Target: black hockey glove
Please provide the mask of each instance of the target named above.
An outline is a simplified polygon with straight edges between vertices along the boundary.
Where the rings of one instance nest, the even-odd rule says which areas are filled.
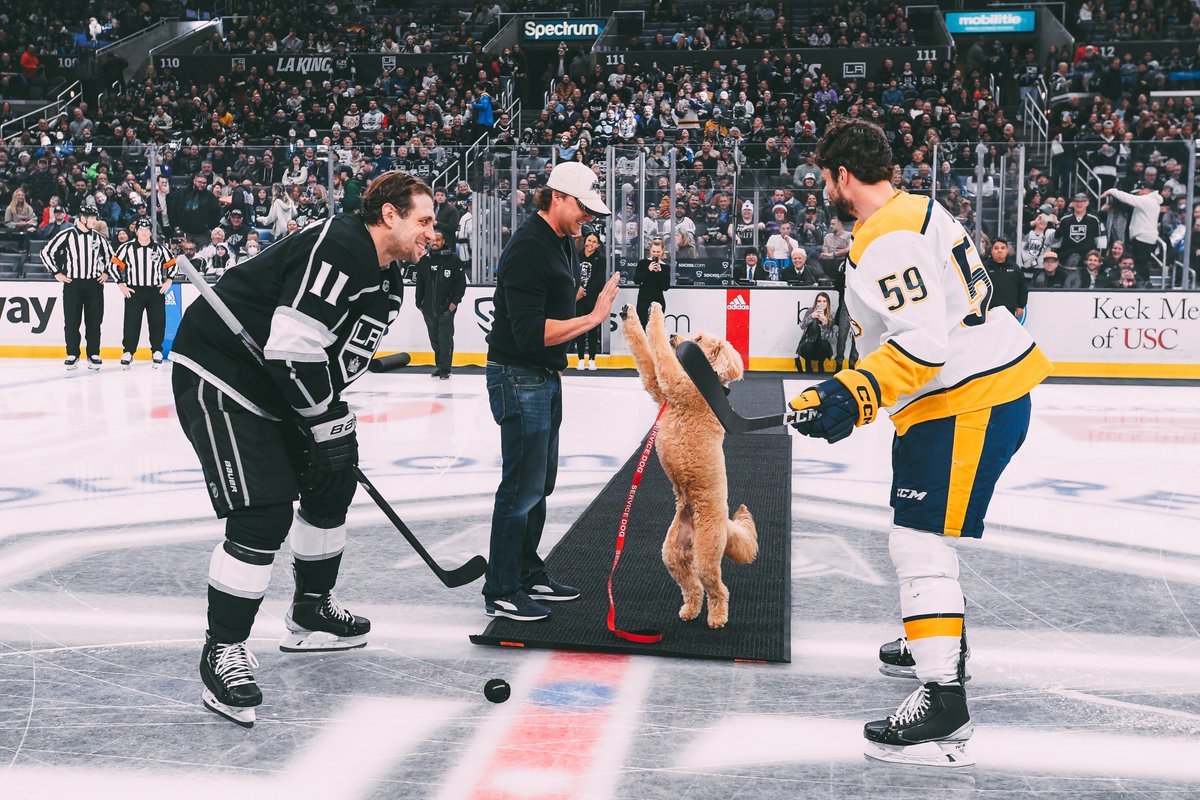
[[[335,477],[343,471],[358,464],[358,448],[356,432],[356,419],[345,402],[340,400],[333,403],[326,412],[315,417],[300,419],[300,425],[308,439],[308,467],[300,478],[302,488],[318,492],[334,484]]]
[[[849,436],[854,428],[872,422],[879,411],[880,391],[877,381],[871,373],[858,370],[842,370],[833,377],[806,390],[790,401],[789,406],[795,410],[818,408],[821,412],[812,419],[791,424],[802,435],[826,439],[831,444]]]

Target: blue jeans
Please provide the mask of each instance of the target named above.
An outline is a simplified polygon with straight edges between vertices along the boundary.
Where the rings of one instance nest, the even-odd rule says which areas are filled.
[[[521,590],[522,586],[544,576],[544,564],[537,552],[545,522],[547,497],[553,492],[557,473],[559,431],[562,417],[561,379],[558,374],[541,368],[509,366],[488,362],[485,375],[491,411],[501,430],[502,476],[495,498],[487,573],[482,593],[487,598],[504,597]]]

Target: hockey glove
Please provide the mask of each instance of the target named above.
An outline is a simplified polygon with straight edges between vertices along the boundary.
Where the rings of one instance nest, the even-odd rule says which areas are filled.
[[[846,369],[839,372],[831,379],[824,381],[805,391],[790,401],[789,406],[796,410],[816,408],[821,412],[812,419],[791,424],[800,434],[812,437],[823,438],[832,443],[847,437],[855,427],[867,424],[874,420],[879,409],[880,391],[877,381],[870,372]]]
[[[300,419],[300,425],[308,439],[308,466],[300,480],[302,487],[319,493],[323,490],[337,484],[335,478],[342,472],[358,464],[358,448],[356,432],[356,419],[345,402],[340,400],[331,404],[326,412],[315,417]]]

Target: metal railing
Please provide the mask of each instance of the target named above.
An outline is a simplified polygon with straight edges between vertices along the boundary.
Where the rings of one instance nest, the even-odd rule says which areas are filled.
[[[10,136],[19,134],[32,127],[38,122],[44,119],[48,122],[57,123],[60,118],[65,115],[68,108],[79,100],[82,95],[82,85],[80,81],[76,81],[63,88],[52,100],[42,107],[0,125],[0,140],[6,140]]]

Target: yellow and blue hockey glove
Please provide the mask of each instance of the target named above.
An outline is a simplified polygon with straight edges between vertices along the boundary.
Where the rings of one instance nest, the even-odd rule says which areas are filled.
[[[826,439],[830,444],[844,439],[852,432],[853,428],[870,423],[875,419],[880,407],[880,391],[878,383],[870,372],[846,369],[839,372],[833,377],[806,390],[791,400],[789,406],[796,410],[816,408],[820,411],[814,418],[791,424],[802,435]]]

